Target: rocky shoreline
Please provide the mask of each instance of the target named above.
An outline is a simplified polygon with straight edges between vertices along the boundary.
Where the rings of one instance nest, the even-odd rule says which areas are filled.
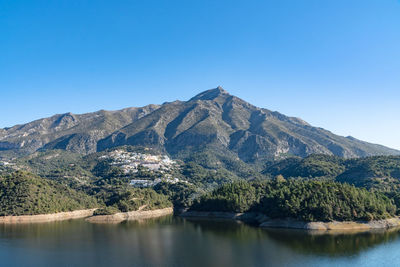
[[[50,214],[29,215],[11,216],[0,216],[0,224],[21,224],[38,223],[42,223],[75,219],[79,219],[86,218],[86,221],[93,223],[119,223],[123,221],[130,220],[137,220],[160,217],[163,216],[173,214],[173,208],[172,207],[168,208],[153,210],[149,210],[145,211],[141,210],[122,213],[117,213],[113,215],[101,215],[93,216],[95,209],[78,210],[67,212],[62,212]]]
[[[242,213],[220,212],[185,211],[179,214],[180,217],[189,218],[205,219],[232,220],[248,222],[255,224],[263,228],[281,228],[326,231],[346,231],[351,230],[362,231],[366,231],[378,229],[387,229],[400,227],[400,218],[398,217],[381,220],[365,222],[346,221],[318,222],[305,222],[292,219],[271,219],[262,214],[256,213]],[[101,215],[93,216],[95,209],[78,210],[74,211],[49,214],[13,216],[0,216],[0,224],[10,224],[41,223],[84,218],[91,223],[119,223],[124,221],[137,220],[159,217],[174,214],[173,207],[154,210],[141,210],[121,213],[117,213],[112,215]]]
[[[62,212],[50,214],[29,215],[13,216],[0,216],[0,224],[12,224],[35,223],[40,223],[58,221],[73,219],[85,218],[92,216],[96,209],[87,209],[85,210],[78,210],[67,212]]]
[[[174,208],[170,207],[168,208],[153,210],[147,210],[145,211],[143,210],[120,213],[118,213],[111,215],[102,215],[92,216],[87,218],[86,221],[93,223],[119,223],[124,221],[137,220],[160,217],[168,215],[173,214],[173,209]]]
[[[269,228],[278,228],[301,229],[307,230],[330,231],[338,231],[357,230],[366,231],[376,229],[388,229],[400,226],[400,218],[398,217],[381,220],[365,222],[346,221],[340,222],[341,221],[325,222],[304,222],[292,219],[271,219],[262,214],[254,213],[241,213],[219,212],[186,211],[178,215],[185,218],[221,219],[230,220],[237,220],[251,222],[256,224],[260,227]]]

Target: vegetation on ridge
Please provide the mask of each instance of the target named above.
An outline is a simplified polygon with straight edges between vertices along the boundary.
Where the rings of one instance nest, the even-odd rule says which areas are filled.
[[[18,171],[0,177],[0,216],[13,215],[28,215],[45,214],[69,211],[92,208],[96,208],[100,205],[94,198],[53,181],[39,177],[23,171]]]
[[[153,189],[146,189],[131,188],[122,190],[118,191],[116,190],[105,200],[106,207],[95,211],[95,215],[107,215],[114,214],[118,212],[127,212],[141,210],[147,210],[160,209],[170,207],[172,207],[172,204],[169,200],[167,196],[160,194],[156,193]]]
[[[191,206],[190,210],[201,211],[249,212],[260,212],[272,218],[291,218],[306,221],[331,221],[335,220],[342,221],[367,221],[387,218],[396,215],[396,205],[387,197],[380,193],[375,193],[346,184],[326,181],[318,181],[290,180],[288,181],[271,181],[260,183],[251,183],[243,181],[224,185],[214,191],[203,196]]]
[[[47,204],[32,208],[32,213],[63,210],[79,207],[81,200],[88,199],[95,201],[100,208],[95,214],[109,214],[140,209],[155,209],[173,206],[178,209],[190,207],[199,210],[211,210],[241,212],[258,211],[272,217],[291,217],[303,220],[363,220],[378,219],[393,216],[400,205],[400,156],[383,156],[349,159],[325,155],[311,155],[305,158],[291,157],[277,161],[267,161],[262,174],[260,165],[248,164],[227,154],[214,153],[209,149],[198,151],[186,156],[186,161],[176,160],[177,164],[168,170],[156,171],[138,165],[137,172],[126,172],[108,156],[116,149],[84,155],[61,150],[53,150],[38,152],[26,157],[17,159],[6,167],[1,165],[0,174],[4,185],[4,177],[12,177],[11,167],[32,171],[35,175],[24,172],[19,172],[46,184],[38,194],[42,196],[57,189],[50,188],[65,188],[68,193],[80,198],[73,198],[78,204],[70,200],[65,201],[68,207],[63,206],[49,196],[39,198],[24,185],[14,190],[12,184],[2,187],[10,187],[6,199],[15,196],[27,195],[33,201],[26,201],[26,198],[16,197],[13,202],[3,200],[1,204],[4,215],[29,213],[31,203],[39,203],[35,198],[46,199]],[[153,181],[167,176],[180,182],[175,183],[163,180],[147,188],[136,188],[129,184],[134,180]],[[161,155],[158,150],[140,147],[125,146],[117,150],[154,155]],[[26,211],[22,212],[18,205],[23,206]],[[275,177],[275,181],[270,180]]]
[[[343,183],[348,183],[360,187],[387,192],[396,191],[400,188],[400,156],[379,156],[360,158],[346,159],[334,156],[322,155],[311,155],[305,158],[289,158],[276,162],[268,163],[263,172],[266,175],[273,177],[280,174],[288,178],[328,179],[337,181]]]

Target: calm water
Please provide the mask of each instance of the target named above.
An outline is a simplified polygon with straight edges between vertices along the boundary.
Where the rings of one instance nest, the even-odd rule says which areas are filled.
[[[81,220],[41,224],[23,225],[0,225],[0,265],[5,266],[219,266],[357,266],[400,266],[400,231],[339,235],[318,235],[295,230],[265,230],[234,222],[219,221],[185,220],[173,216],[141,222],[132,222],[115,225],[94,225]]]

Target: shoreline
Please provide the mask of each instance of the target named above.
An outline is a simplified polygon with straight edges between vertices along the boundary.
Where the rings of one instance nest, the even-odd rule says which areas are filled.
[[[173,209],[174,208],[171,207],[167,208],[152,210],[148,210],[144,211],[142,210],[126,212],[122,212],[111,215],[101,215],[91,216],[87,218],[86,217],[86,221],[92,223],[119,223],[125,221],[137,220],[153,218],[160,217],[168,215],[173,214]]]
[[[96,209],[87,209],[83,210],[79,210],[64,212],[54,213],[48,214],[28,215],[24,215],[12,216],[14,215],[6,216],[0,216],[0,224],[13,224],[36,223],[43,223],[48,222],[59,221],[84,218],[92,216]]]
[[[220,212],[189,211],[188,211],[179,214],[180,217],[189,218],[199,218],[203,219],[236,220],[255,223],[262,228],[276,228],[297,229],[317,231],[349,231],[353,230],[360,231],[365,231],[377,229],[388,229],[398,227],[400,226],[400,218],[398,217],[381,220],[366,222],[368,221],[343,221],[321,222],[306,222],[288,218],[286,219],[271,219],[262,214],[256,213],[242,213]]]
[[[386,230],[392,228],[400,227],[400,217],[391,218],[382,220],[370,221],[343,221],[321,222],[306,222],[288,218],[286,219],[271,219],[264,215],[259,213],[243,213],[221,212],[193,211],[185,211],[176,216],[190,219],[219,220],[242,221],[252,223],[261,228],[274,228],[297,229],[324,232],[347,231],[357,231]],[[144,211],[140,210],[127,212],[122,212],[111,215],[101,215],[93,216],[95,209],[77,210],[73,211],[48,214],[9,216],[0,216],[0,224],[19,224],[42,223],[86,218],[85,221],[92,223],[116,224],[124,221],[139,220],[160,217],[173,214],[174,212],[173,207]]]

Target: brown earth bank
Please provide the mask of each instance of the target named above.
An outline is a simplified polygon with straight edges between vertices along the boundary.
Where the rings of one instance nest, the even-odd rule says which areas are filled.
[[[180,214],[179,216],[187,218],[221,219],[236,220],[247,221],[255,223],[260,227],[273,228],[285,228],[309,230],[332,231],[362,230],[385,229],[400,227],[400,218],[396,217],[382,220],[361,222],[349,221],[316,222],[304,222],[288,218],[286,219],[271,219],[262,214],[254,213],[241,213],[219,212],[209,212],[187,211]]]
[[[87,209],[85,210],[78,210],[66,212],[62,212],[50,214],[29,215],[13,216],[0,216],[0,223],[7,224],[31,223],[41,223],[46,222],[59,221],[73,219],[85,218],[93,215],[93,212],[97,209]]]
[[[121,213],[117,213],[112,215],[102,215],[92,216],[86,219],[86,221],[93,223],[119,223],[123,221],[132,220],[138,220],[159,217],[168,215],[173,214],[173,209],[174,208],[170,207],[168,208],[152,210],[145,210],[147,211],[141,210]]]

